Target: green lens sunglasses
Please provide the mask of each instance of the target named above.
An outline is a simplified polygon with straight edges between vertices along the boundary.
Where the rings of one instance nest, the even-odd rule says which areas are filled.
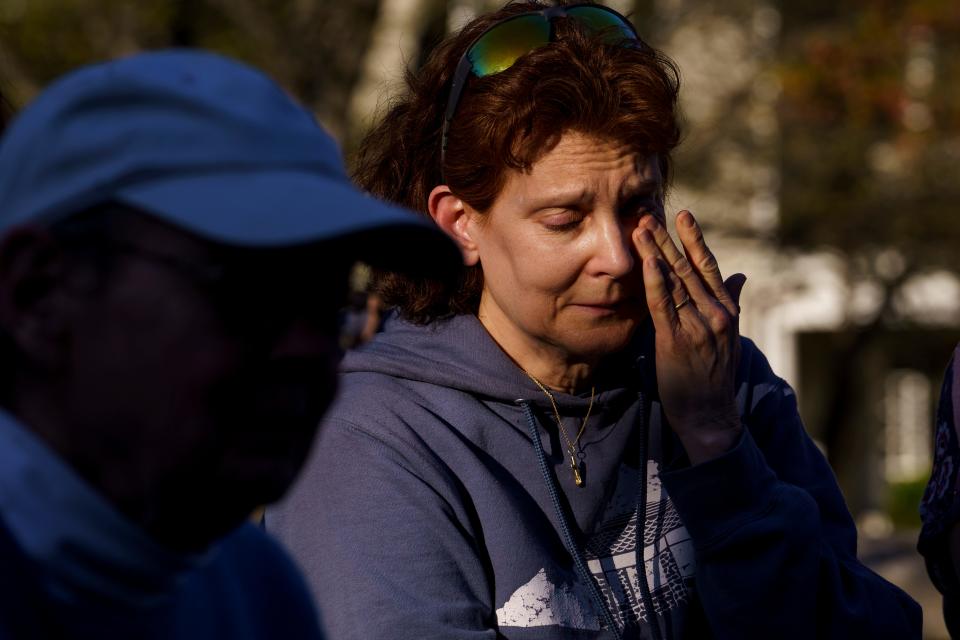
[[[600,34],[606,43],[622,46],[643,46],[636,31],[627,18],[610,8],[594,4],[575,4],[566,6],[554,6],[513,16],[494,24],[477,37],[459,60],[450,91],[443,122],[441,142],[441,173],[444,165],[450,127],[467,80],[471,73],[481,78],[499,73],[509,68],[522,56],[555,40],[554,19],[563,17],[576,19],[589,34]]]

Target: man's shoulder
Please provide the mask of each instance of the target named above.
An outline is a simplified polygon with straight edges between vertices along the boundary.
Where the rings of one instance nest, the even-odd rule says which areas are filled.
[[[280,587],[295,590],[305,586],[298,570],[290,557],[277,541],[260,527],[250,523],[244,523],[221,540],[216,551],[205,570],[220,574],[229,574],[231,579],[262,586],[261,580],[269,580],[272,588]]]
[[[241,614],[253,637],[290,637],[319,638],[318,617],[308,588],[301,574],[290,557],[273,538],[257,526],[246,522],[221,540],[208,562],[198,569],[193,581],[192,589],[207,596],[215,594],[214,599],[224,611]]]
[[[0,594],[0,640],[8,640],[33,637],[44,637],[46,626],[50,621],[42,614],[46,607],[38,570],[18,545],[0,515]]]

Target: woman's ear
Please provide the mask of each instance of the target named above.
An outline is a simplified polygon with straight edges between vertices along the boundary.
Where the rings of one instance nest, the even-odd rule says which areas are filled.
[[[435,223],[460,246],[464,264],[468,266],[476,265],[479,261],[479,253],[476,243],[470,234],[472,218],[478,214],[465,205],[461,199],[454,195],[446,185],[439,185],[432,190],[428,198],[428,210]]]

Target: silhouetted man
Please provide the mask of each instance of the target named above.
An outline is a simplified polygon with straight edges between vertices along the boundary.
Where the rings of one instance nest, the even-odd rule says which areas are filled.
[[[277,546],[246,519],[255,506],[277,500],[292,481],[308,452],[316,426],[335,389],[337,317],[354,259],[412,261],[411,256],[441,253],[452,271],[459,262],[455,248],[413,217],[359,194],[349,183],[333,140],[268,78],[243,65],[207,53],[168,50],[85,68],[56,82],[13,122],[0,143],[0,566],[0,638],[318,638],[315,610],[297,572]]]

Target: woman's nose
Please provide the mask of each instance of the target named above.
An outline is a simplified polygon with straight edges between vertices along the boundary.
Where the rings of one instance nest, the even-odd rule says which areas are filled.
[[[636,264],[633,244],[631,238],[633,227],[627,228],[618,220],[611,220],[598,227],[598,236],[595,240],[594,269],[597,275],[605,275],[615,279],[623,277],[632,272]]]

